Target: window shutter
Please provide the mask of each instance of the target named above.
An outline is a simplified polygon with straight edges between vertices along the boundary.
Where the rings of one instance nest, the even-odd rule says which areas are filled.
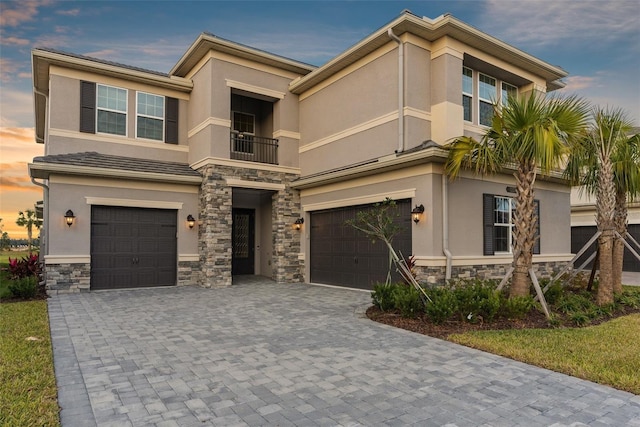
[[[540,243],[540,204],[539,200],[534,200],[534,210],[536,217],[536,230],[535,235],[536,239],[534,244],[533,251],[534,254],[539,254],[541,253],[540,248],[541,248]]]
[[[165,125],[165,142],[171,144],[178,144],[178,109],[179,103],[178,99],[174,98],[167,97],[166,100]]]
[[[96,95],[96,84],[92,82],[81,81],[80,100],[80,132],[95,133]]]
[[[494,255],[494,213],[495,205],[494,196],[490,194],[483,194],[483,238],[484,244],[483,251],[484,255]]]

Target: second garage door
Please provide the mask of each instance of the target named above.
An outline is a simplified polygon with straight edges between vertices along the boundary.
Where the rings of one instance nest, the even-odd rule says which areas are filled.
[[[369,237],[344,222],[350,219],[354,219],[358,211],[373,208],[369,205],[311,212],[310,249],[310,275],[311,282],[366,289],[372,289],[374,284],[385,281],[388,269],[388,251],[386,245],[380,241],[373,243]],[[411,208],[410,200],[395,201],[399,215],[394,221],[401,227],[401,231],[394,239],[393,244],[394,248],[406,257],[410,257],[412,251],[410,214]],[[399,276],[395,273],[394,280],[400,280]]]
[[[107,289],[164,286],[175,285],[177,276],[177,211],[171,210],[102,206],[92,206],[91,233],[91,289]]]

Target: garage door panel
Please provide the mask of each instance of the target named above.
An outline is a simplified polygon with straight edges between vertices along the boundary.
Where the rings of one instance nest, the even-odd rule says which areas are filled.
[[[100,206],[92,206],[91,263],[91,289],[108,289],[138,287],[175,285],[177,276],[177,211],[139,208]]]
[[[355,218],[358,211],[372,208],[368,206],[356,206],[325,211],[311,212],[311,225],[310,259],[311,281],[313,282],[371,289],[374,283],[386,280],[388,262],[388,251],[386,245],[381,242],[372,243],[371,238],[355,228],[345,224],[347,220]],[[410,200],[396,201],[399,213],[397,220],[398,225],[404,229],[394,240],[394,247],[406,254],[411,255],[411,237]],[[401,279],[396,275],[395,280]]]

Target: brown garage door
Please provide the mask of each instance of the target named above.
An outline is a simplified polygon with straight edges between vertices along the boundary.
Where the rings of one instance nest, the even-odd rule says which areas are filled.
[[[310,249],[310,276],[312,282],[365,289],[372,289],[374,284],[385,281],[388,269],[388,251],[386,245],[380,241],[373,242],[361,232],[346,224],[345,221],[355,218],[357,211],[365,209],[372,209],[370,205],[359,206],[311,212]],[[402,231],[394,238],[393,247],[406,257],[410,256],[412,248],[411,235],[410,200],[396,201],[399,214],[396,220]],[[398,274],[394,273],[394,280],[400,280]]]
[[[167,286],[176,285],[177,269],[177,212],[173,210],[150,209],[106,206],[92,206],[91,227],[91,289],[105,289]]]
[[[571,250],[575,255],[591,238],[595,234],[598,229],[594,226],[583,226],[579,227],[572,227],[571,232]],[[623,271],[629,271],[640,272],[640,261],[625,247],[623,262]],[[640,242],[640,224],[629,224],[627,230],[636,241]],[[596,250],[597,246],[595,241],[590,248],[576,261],[575,266],[578,267]],[[590,263],[585,268],[592,268],[592,263]]]

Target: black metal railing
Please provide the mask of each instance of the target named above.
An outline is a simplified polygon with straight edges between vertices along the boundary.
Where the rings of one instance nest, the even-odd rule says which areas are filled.
[[[262,137],[232,131],[230,135],[231,159],[273,164],[278,164],[278,139]]]

